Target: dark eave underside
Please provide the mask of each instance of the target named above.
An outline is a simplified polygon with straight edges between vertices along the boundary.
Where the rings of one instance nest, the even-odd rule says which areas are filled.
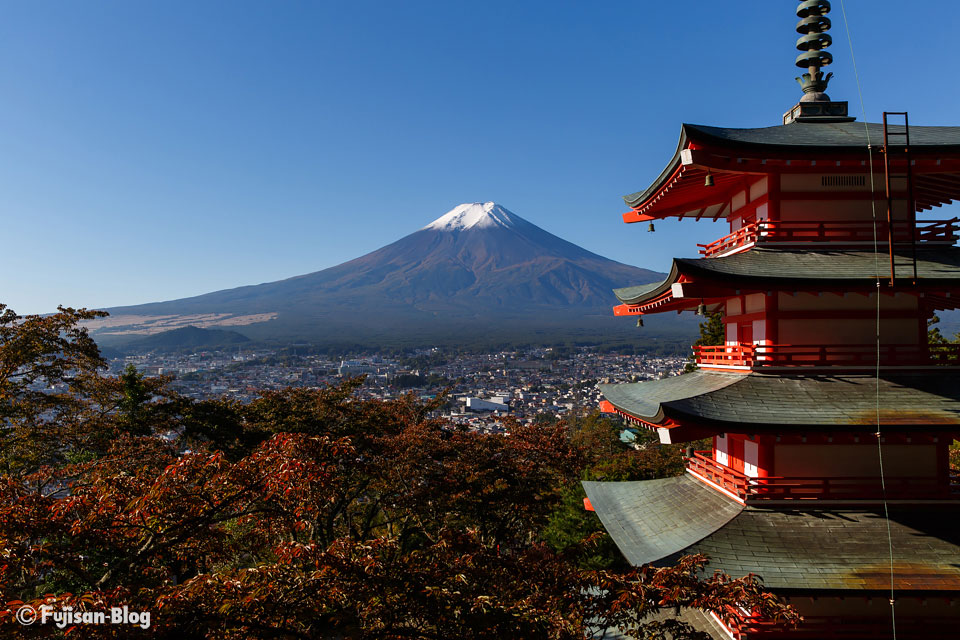
[[[614,294],[622,303],[633,305],[648,301],[668,290],[681,274],[710,281],[736,283],[738,288],[771,287],[788,290],[792,287],[819,287],[822,291],[834,286],[849,287],[859,285],[870,287],[875,285],[876,279],[889,278],[889,258],[886,252],[879,255],[873,251],[853,250],[791,250],[755,247],[747,251],[720,258],[675,258],[667,279],[657,284],[615,289]],[[917,248],[917,273],[922,285],[943,286],[960,286],[960,247],[943,248]],[[895,254],[895,270],[898,278],[912,278],[913,260],[909,251],[898,250]]]
[[[667,418],[725,427],[729,425],[749,425],[753,432],[764,432],[782,425],[863,429],[875,429],[877,416],[877,378],[869,374],[829,375],[783,375],[752,373],[747,374],[701,371],[660,380],[637,383],[599,386],[602,394],[617,409],[638,419],[657,424]],[[930,429],[947,428],[954,430],[960,423],[960,372],[952,370],[937,373],[884,375],[880,380],[880,420],[883,425],[914,426]]]

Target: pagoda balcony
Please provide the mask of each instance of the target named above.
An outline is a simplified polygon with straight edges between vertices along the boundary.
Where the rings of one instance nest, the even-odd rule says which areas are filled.
[[[713,346],[697,346],[693,347],[696,364],[701,368],[750,369],[765,367],[812,367],[816,366],[850,368],[876,367],[878,352],[876,344],[806,345],[736,344]],[[918,345],[881,345],[879,352],[879,362],[881,366],[915,368],[919,367],[960,365],[960,344]]]
[[[960,476],[951,473],[948,483],[934,477],[887,477],[885,493],[879,477],[794,477],[778,476],[752,477],[714,460],[711,450],[695,451],[692,457],[685,458],[687,471],[747,503],[772,500],[867,500],[898,499],[910,500],[927,499],[960,499]]]
[[[887,619],[880,620],[851,616],[804,616],[802,622],[796,627],[745,613],[742,609],[726,605],[723,623],[735,639],[750,638],[787,638],[799,640],[838,640],[871,637],[883,638],[890,634],[890,624]],[[956,622],[939,617],[902,616],[897,614],[898,637],[907,640],[927,640],[931,638],[952,638],[956,632]]]
[[[878,221],[875,228],[873,221],[802,222],[798,221],[758,221],[749,224],[709,244],[698,244],[700,254],[706,257],[717,257],[741,251],[756,245],[778,244],[785,245],[829,244],[835,246],[855,246],[872,245],[876,237],[876,241],[886,244],[889,238],[887,223]],[[911,235],[910,225],[906,222],[893,223],[893,240],[895,244],[909,244],[913,242],[925,245],[941,244],[951,246],[960,238],[960,218],[953,218],[949,220],[917,222]]]

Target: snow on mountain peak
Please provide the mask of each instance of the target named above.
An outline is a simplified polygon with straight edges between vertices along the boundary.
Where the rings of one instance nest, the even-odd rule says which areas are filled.
[[[508,228],[516,226],[519,218],[501,206],[493,202],[469,203],[461,204],[423,228],[442,231],[457,231],[475,228],[480,229],[498,227]]]

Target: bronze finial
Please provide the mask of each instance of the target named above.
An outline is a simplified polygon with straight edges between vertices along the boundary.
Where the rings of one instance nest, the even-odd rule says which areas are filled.
[[[808,72],[797,78],[805,94],[800,102],[814,102],[831,101],[825,92],[832,73],[823,74],[821,67],[831,64],[833,60],[832,56],[826,49],[832,42],[831,36],[825,32],[831,28],[831,21],[826,15],[832,9],[829,0],[801,0],[796,12],[800,19],[795,30],[802,35],[797,41],[796,48],[802,52],[796,59],[796,66],[808,69]]]

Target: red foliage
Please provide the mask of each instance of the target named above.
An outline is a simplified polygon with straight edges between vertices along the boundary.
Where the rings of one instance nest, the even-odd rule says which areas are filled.
[[[579,477],[589,456],[567,436],[564,425],[510,426],[510,436],[483,435],[454,430],[428,417],[430,408],[408,398],[387,402],[361,402],[351,398],[355,383],[319,391],[297,390],[271,392],[246,407],[227,402],[192,403],[129,371],[123,379],[100,379],[95,369],[65,362],[59,373],[86,376],[87,386],[72,390],[68,441],[35,441],[32,456],[0,454],[7,470],[0,477],[0,598],[0,634],[26,633],[13,616],[23,603],[94,612],[121,605],[152,614],[150,627],[74,624],[65,630],[77,638],[177,637],[218,638],[584,638],[591,626],[635,628],[662,607],[689,606],[718,611],[733,603],[792,621],[796,614],[769,596],[753,578],[702,577],[703,558],[686,558],[676,568],[592,572],[578,567],[576,553],[595,542],[587,538],[577,548],[558,554],[541,542],[543,526],[559,503],[562,487]],[[63,632],[50,623],[28,628],[33,637],[59,637]],[[9,404],[32,403],[32,394],[6,386]],[[41,415],[16,405],[6,415]],[[49,424],[43,419],[30,423],[46,434]]]

